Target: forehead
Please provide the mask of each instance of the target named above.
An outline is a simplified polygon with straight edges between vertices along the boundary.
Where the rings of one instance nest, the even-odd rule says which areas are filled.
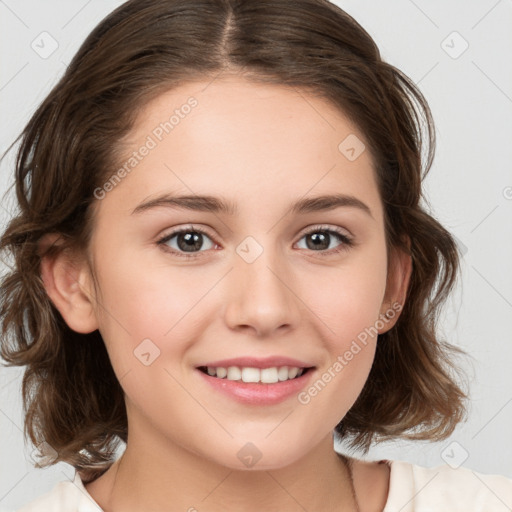
[[[188,143],[210,143],[215,146],[220,142],[228,146],[233,140],[241,143],[241,139],[266,142],[269,147],[281,146],[283,152],[288,149],[287,141],[296,152],[298,143],[306,142],[306,148],[311,149],[314,145],[323,150],[335,140],[348,135],[356,136],[362,141],[365,137],[338,107],[309,91],[286,85],[259,83],[242,77],[229,75],[209,81],[188,82],[161,94],[148,103],[139,113],[133,128],[125,142],[129,144],[148,135],[155,139],[157,143],[172,143],[172,136],[185,135]],[[320,148],[320,139],[324,139],[327,144]],[[231,145],[231,151],[236,150],[236,146]],[[243,147],[246,156],[248,147]]]
[[[373,161],[362,134],[334,105],[306,91],[282,85],[254,83],[244,78],[230,76],[210,81],[189,82],[157,96],[141,110],[132,129],[122,144],[124,156],[118,164],[128,170],[126,178],[108,194],[109,201],[123,195],[123,202],[133,204],[159,192],[170,191],[182,194],[206,194],[227,197],[234,202],[256,207],[273,197],[273,202],[290,201],[306,195],[337,192],[358,195],[370,202],[379,201],[374,176]]]

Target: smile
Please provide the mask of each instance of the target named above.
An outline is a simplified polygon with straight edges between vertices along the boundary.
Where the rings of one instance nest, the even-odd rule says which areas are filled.
[[[307,372],[310,368],[291,367],[287,366],[262,368],[232,366],[226,367],[221,367],[203,366],[198,368],[202,372],[214,377],[231,381],[241,381],[247,383],[252,383],[271,384],[295,379]]]

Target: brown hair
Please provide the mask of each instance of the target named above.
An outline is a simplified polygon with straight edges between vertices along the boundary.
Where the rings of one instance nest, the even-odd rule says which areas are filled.
[[[83,250],[88,244],[93,218],[94,190],[107,180],[116,164],[121,140],[131,129],[139,109],[158,94],[193,79],[213,79],[221,72],[238,72],[253,80],[296,87],[327,99],[353,121],[365,137],[374,156],[376,177],[385,211],[385,225],[388,247],[398,247],[411,254],[413,266],[405,304],[395,327],[380,336],[371,373],[357,401],[336,428],[336,433],[367,452],[372,442],[399,437],[437,440],[446,438],[465,416],[464,401],[467,397],[453,376],[460,371],[451,358],[462,351],[437,337],[437,316],[457,278],[459,261],[453,237],[423,208],[421,183],[434,157],[435,134],[431,114],[425,98],[407,76],[381,59],[378,48],[370,36],[354,19],[327,0],[130,0],[111,13],[90,33],[60,80],[34,114],[21,135],[16,162],[16,191],[20,213],[11,220],[0,241],[0,250],[11,255],[11,268],[5,275],[0,287],[2,328],[1,355],[9,365],[26,365],[22,391],[25,409],[25,433],[35,445],[45,441],[59,453],[56,461],[66,461],[93,480],[113,459],[119,440],[127,440],[127,420],[122,389],[115,376],[100,333],[80,334],[70,330],[50,300],[41,281],[38,241],[44,233],[60,233],[65,243],[53,251],[71,248]],[[427,159],[422,167],[422,151]]]

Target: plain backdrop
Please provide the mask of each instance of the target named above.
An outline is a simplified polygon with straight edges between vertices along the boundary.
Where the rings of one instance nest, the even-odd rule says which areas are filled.
[[[439,443],[395,442],[374,446],[366,459],[399,459],[426,466],[449,463],[455,467],[461,465],[482,473],[497,473],[512,477],[512,270],[512,2],[508,0],[414,0],[337,0],[337,4],[354,17],[375,39],[384,58],[411,77],[428,99],[436,123],[437,155],[425,185],[433,214],[456,236],[464,256],[461,284],[446,307],[441,325],[445,338],[467,351],[472,357],[465,366],[471,381],[471,401],[468,420],[459,426],[450,439]],[[6,150],[59,77],[85,37],[102,18],[123,2],[111,0],[0,0],[1,65],[0,70],[0,152]],[[44,469],[34,469],[31,458],[32,446],[24,446],[22,409],[20,395],[22,368],[1,368],[0,375],[0,511],[11,510],[51,489],[58,481],[73,477],[74,469],[63,463]],[[13,159],[11,154],[0,167],[0,193],[4,193],[12,181]],[[14,206],[9,201],[1,204],[0,218],[4,227]]]

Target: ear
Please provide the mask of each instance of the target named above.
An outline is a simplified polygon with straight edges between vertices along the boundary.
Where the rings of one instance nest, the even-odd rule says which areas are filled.
[[[39,243],[39,252],[41,256],[40,273],[47,293],[52,302],[59,311],[68,326],[73,330],[80,333],[89,333],[99,328],[94,308],[95,300],[89,268],[84,257],[79,258],[69,250],[62,249],[55,253],[47,253],[48,247],[61,245],[61,240],[58,234],[48,234],[43,237]]]
[[[412,271],[412,259],[409,253],[400,248],[393,247],[390,252],[390,259],[388,267],[388,275],[386,289],[384,299],[381,307],[380,316],[384,325],[378,332],[382,334],[390,330],[396,324],[404,305]],[[410,247],[410,240],[407,240],[407,246]]]

